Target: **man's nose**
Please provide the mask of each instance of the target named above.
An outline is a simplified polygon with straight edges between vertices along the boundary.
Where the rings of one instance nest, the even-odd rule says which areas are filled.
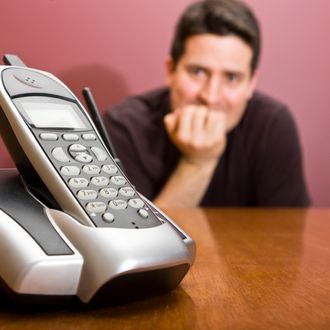
[[[200,98],[202,103],[208,107],[216,109],[221,108],[221,106],[223,102],[223,89],[221,85],[222,85],[218,78],[209,78],[205,83],[202,88],[200,92]]]

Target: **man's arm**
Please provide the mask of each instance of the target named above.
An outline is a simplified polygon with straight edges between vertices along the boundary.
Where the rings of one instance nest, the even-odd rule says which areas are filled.
[[[154,200],[155,204],[162,208],[169,207],[196,207],[200,202],[209,184],[218,161],[225,149],[226,143],[226,117],[225,113],[221,111],[211,110],[203,106],[190,106],[177,110],[169,114],[164,118],[164,123],[170,138],[182,154],[181,160],[162,190]]]

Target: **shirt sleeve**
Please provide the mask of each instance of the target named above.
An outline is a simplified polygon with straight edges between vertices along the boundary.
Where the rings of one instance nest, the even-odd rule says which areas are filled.
[[[300,207],[306,207],[310,205],[310,200],[304,178],[302,154],[297,129],[293,119],[287,108],[283,107],[276,114],[266,125],[261,143],[261,147],[257,154],[257,158],[253,173],[256,186],[254,190],[256,195],[255,199],[257,206]]]

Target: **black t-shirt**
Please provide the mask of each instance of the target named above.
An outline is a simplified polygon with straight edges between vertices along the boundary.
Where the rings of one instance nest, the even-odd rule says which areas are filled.
[[[245,112],[237,127],[228,133],[226,149],[219,161],[207,190],[199,206],[309,206],[309,199],[307,189],[304,181],[301,151],[296,126],[287,108],[282,104],[260,93],[256,92],[248,104]],[[124,166],[128,177],[138,190],[148,198],[153,200],[161,190],[180,160],[180,153],[168,137],[163,122],[163,117],[170,111],[169,94],[168,89],[160,89],[143,95],[130,97],[110,109],[105,113],[104,120],[115,149]]]

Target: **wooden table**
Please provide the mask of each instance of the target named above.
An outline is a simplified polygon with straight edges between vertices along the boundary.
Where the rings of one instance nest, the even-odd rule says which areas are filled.
[[[170,293],[140,301],[117,306],[106,306],[85,310],[59,310],[44,312],[20,313],[0,304],[0,329],[129,329],[286,329],[330,329],[330,210],[325,209],[183,209],[166,211],[184,229],[193,237],[197,244],[197,257],[194,265],[179,287]]]

